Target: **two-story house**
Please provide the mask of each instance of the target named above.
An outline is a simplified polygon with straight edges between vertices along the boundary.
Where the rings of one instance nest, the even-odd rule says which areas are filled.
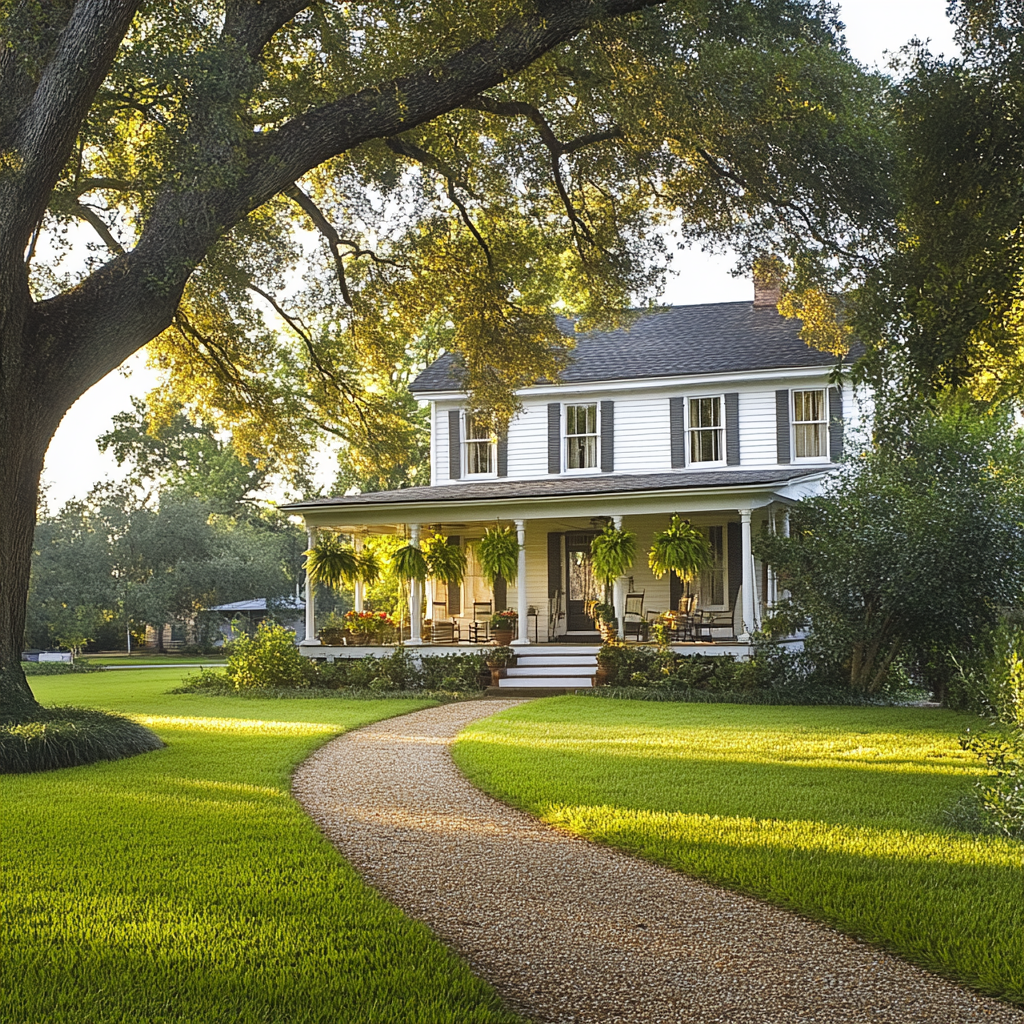
[[[656,579],[645,557],[653,536],[677,512],[705,531],[715,556],[714,567],[691,585],[701,608],[717,614],[716,637],[745,644],[776,594],[771,572],[752,556],[752,537],[757,530],[788,530],[787,505],[816,490],[839,459],[847,430],[860,413],[853,388],[835,383],[836,359],[801,342],[798,324],[777,314],[775,293],[755,288],[755,301],[669,307],[640,317],[628,330],[578,334],[571,362],[558,384],[540,383],[521,392],[522,409],[499,439],[473,416],[451,355],[443,356],[418,376],[411,388],[431,409],[431,485],[395,491],[354,495],[290,505],[312,531],[331,528],[359,539],[373,533],[401,533],[417,544],[429,531],[441,533],[466,549],[470,570],[461,586],[430,586],[415,594],[411,643],[420,641],[420,618],[452,618],[465,639],[475,614],[507,607],[519,610],[519,644],[597,640],[586,604],[601,594],[590,570],[590,541],[609,519],[637,534],[637,562],[614,590],[620,622],[626,593],[641,594],[645,612],[677,608],[683,589],[675,576]],[[513,525],[520,541],[518,580],[490,588],[483,582],[474,549],[487,527]]]

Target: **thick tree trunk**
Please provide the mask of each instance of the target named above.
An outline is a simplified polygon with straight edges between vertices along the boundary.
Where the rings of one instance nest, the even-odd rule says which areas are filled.
[[[39,401],[41,396],[11,393],[16,389],[5,380],[0,382],[0,720],[26,717],[39,707],[27,683],[21,664],[21,658],[40,475],[46,450],[52,433],[31,410],[32,400]]]

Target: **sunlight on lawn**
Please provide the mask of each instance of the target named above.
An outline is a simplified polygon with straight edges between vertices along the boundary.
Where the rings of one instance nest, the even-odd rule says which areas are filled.
[[[1024,1002],[1024,937],[1018,916],[1024,903],[1024,846],[1017,842],[951,830],[943,816],[985,771],[978,760],[959,749],[957,735],[976,718],[941,711],[910,709],[661,704],[565,697],[525,704],[469,726],[455,743],[454,758],[471,780],[496,797],[535,814],[552,825],[829,922],[848,933],[886,947],[922,965],[1005,998]]]

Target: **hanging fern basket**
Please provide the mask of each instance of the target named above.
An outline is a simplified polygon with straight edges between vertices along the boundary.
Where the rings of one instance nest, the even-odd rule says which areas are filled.
[[[648,558],[649,566],[657,578],[662,578],[666,572],[674,572],[683,583],[689,582],[706,570],[712,567],[714,555],[705,534],[689,522],[675,515],[667,529],[655,534]]]
[[[479,543],[477,552],[483,576],[491,587],[499,576],[512,585],[517,581],[519,546],[515,531],[510,527],[497,527],[487,530]]]

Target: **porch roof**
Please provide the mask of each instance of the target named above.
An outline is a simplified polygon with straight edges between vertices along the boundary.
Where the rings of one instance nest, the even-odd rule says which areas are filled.
[[[791,485],[805,479],[819,478],[833,466],[790,466],[755,470],[736,470],[680,471],[649,474],[606,474],[590,476],[564,476],[527,480],[500,479],[477,482],[412,487],[399,490],[365,493],[281,505],[282,511],[305,514],[393,508],[397,512],[403,506],[444,506],[486,501],[488,506],[534,500],[583,498],[588,496],[623,497],[657,493],[662,494],[723,491],[723,496],[741,491],[774,489]]]

